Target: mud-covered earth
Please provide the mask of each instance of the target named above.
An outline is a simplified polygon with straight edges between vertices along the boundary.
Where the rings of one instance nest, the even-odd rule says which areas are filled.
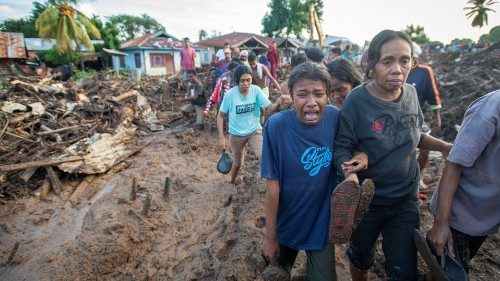
[[[216,131],[210,125],[202,132],[179,126],[148,137],[152,142],[139,153],[106,174],[90,179],[89,191],[76,200],[67,200],[81,180],[72,177],[65,181],[65,188],[60,197],[50,194],[43,196],[37,193],[27,197],[8,201],[1,205],[0,222],[0,261],[6,261],[15,243],[20,242],[19,247],[11,263],[0,267],[0,279],[5,280],[252,280],[259,279],[264,266],[260,257],[260,251],[265,223],[263,203],[265,196],[265,182],[259,178],[259,165],[255,156],[249,154],[241,174],[241,184],[234,186],[228,183],[228,176],[217,173],[215,167],[219,154]],[[495,235],[487,240],[472,265],[471,280],[499,280],[499,236]],[[429,187],[423,191],[430,198],[435,183],[439,176],[442,162],[440,154],[432,154],[430,166],[424,178]],[[339,280],[349,280],[347,260],[344,255],[344,247],[338,247],[336,261]],[[372,275],[375,281],[383,278],[383,258],[379,247]],[[422,229],[429,230],[432,219],[428,213],[428,200],[422,203],[423,223]],[[304,274],[304,257],[302,253],[293,272],[295,280],[300,280]],[[138,180],[136,200],[131,200],[132,178]],[[143,214],[144,202],[151,195],[151,206],[147,214]],[[164,178],[170,178],[170,183],[165,193]]]

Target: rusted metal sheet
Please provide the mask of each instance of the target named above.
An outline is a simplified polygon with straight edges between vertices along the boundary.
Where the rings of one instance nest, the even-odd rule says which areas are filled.
[[[27,55],[24,41],[24,37],[22,33],[16,33],[0,32],[0,58],[14,58],[23,59],[27,58]]]

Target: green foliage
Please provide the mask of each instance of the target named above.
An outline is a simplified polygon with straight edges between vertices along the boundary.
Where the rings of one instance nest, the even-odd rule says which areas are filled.
[[[206,31],[203,29],[201,29],[200,31],[199,29],[198,36],[199,41],[200,41],[204,40],[207,36],[208,35]]]
[[[56,38],[57,44],[57,49],[61,54],[72,53],[73,42],[75,42],[79,50],[81,45],[85,45],[89,50],[93,50],[93,46],[90,37],[97,39],[100,39],[100,35],[99,31],[85,15],[81,12],[68,5],[68,3],[76,4],[80,1],[74,0],[52,0],[48,1],[52,6],[43,11],[35,21],[35,25],[41,38],[48,39]]]
[[[38,17],[48,6],[48,5],[36,1],[32,3],[34,7],[31,12],[31,15],[20,19],[7,19],[0,23],[0,31],[7,32],[16,32],[23,33],[25,38],[34,38],[38,37],[38,33],[35,27],[35,22]]]
[[[141,16],[135,16],[124,14],[120,14],[118,15],[111,16],[107,19],[110,25],[116,27],[119,32],[117,36],[121,42],[124,42],[144,35],[147,33],[156,32],[162,30],[166,28],[153,18],[146,14],[142,14]]]
[[[105,43],[103,47],[111,49],[118,49],[120,45],[120,42],[118,38],[119,31],[117,27],[109,22],[109,21],[105,24],[100,20],[98,16],[94,15],[93,16],[90,20],[99,31],[101,34],[101,36]]]
[[[80,56],[76,53],[71,53],[70,57],[68,54],[62,54],[57,50],[56,46],[55,46],[50,49],[46,51],[42,51],[37,53],[38,57],[50,67],[57,67],[65,64],[78,62]],[[68,59],[70,60],[68,63]]]
[[[459,45],[464,44],[469,44],[475,42],[472,39],[468,38],[456,38],[451,41],[451,44],[455,44]]]
[[[413,24],[408,25],[410,26],[406,26],[406,28],[407,29],[401,30],[410,36],[413,42],[417,43],[418,44],[425,44],[430,42],[430,38],[425,34],[424,27],[419,25],[414,26]]]
[[[493,6],[496,2],[493,0],[469,0],[467,3],[471,5],[463,9],[467,11],[466,15],[469,19],[473,17],[472,24],[471,22],[472,27],[483,27],[484,25],[488,25],[488,12],[496,12],[489,7]]]
[[[500,25],[497,25],[490,30],[489,34],[489,38],[493,43],[498,42],[500,41]]]
[[[73,76],[75,80],[86,79],[93,79],[98,73],[97,71],[93,70],[84,71],[80,70],[76,67],[72,67],[73,71]]]
[[[301,38],[304,30],[309,28],[310,19],[309,16],[309,5],[314,5],[315,8],[318,15],[318,19],[321,21],[323,13],[323,0],[272,0],[268,5],[271,11],[265,14],[261,22],[263,26],[262,33],[270,37],[288,36],[293,33],[296,37]]]

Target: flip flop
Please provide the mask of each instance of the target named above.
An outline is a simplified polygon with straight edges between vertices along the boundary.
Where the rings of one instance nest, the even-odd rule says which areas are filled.
[[[359,203],[354,217],[354,225],[353,229],[355,229],[363,217],[364,215],[368,210],[368,208],[373,198],[375,188],[373,180],[369,179],[365,179],[362,184],[361,186],[360,197]]]
[[[414,232],[414,240],[418,251],[429,268],[435,281],[448,281],[448,280],[443,269],[429,247],[427,239],[416,229]]]
[[[355,215],[360,198],[360,187],[358,183],[353,181],[344,181],[338,185],[333,192],[331,199],[330,233],[329,231],[330,241],[334,244],[343,244],[348,242],[353,231]]]

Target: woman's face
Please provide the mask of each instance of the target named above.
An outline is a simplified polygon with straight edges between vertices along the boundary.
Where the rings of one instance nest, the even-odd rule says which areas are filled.
[[[412,67],[411,48],[408,42],[400,38],[396,38],[386,42],[380,49],[380,58],[376,65],[374,66],[373,71],[374,82],[379,89],[388,93],[398,92],[405,82]]]
[[[344,100],[352,89],[353,88],[352,84],[343,81],[338,79],[339,78],[332,77],[330,81],[330,91],[332,96],[333,102],[333,104],[339,108],[341,108]]]

